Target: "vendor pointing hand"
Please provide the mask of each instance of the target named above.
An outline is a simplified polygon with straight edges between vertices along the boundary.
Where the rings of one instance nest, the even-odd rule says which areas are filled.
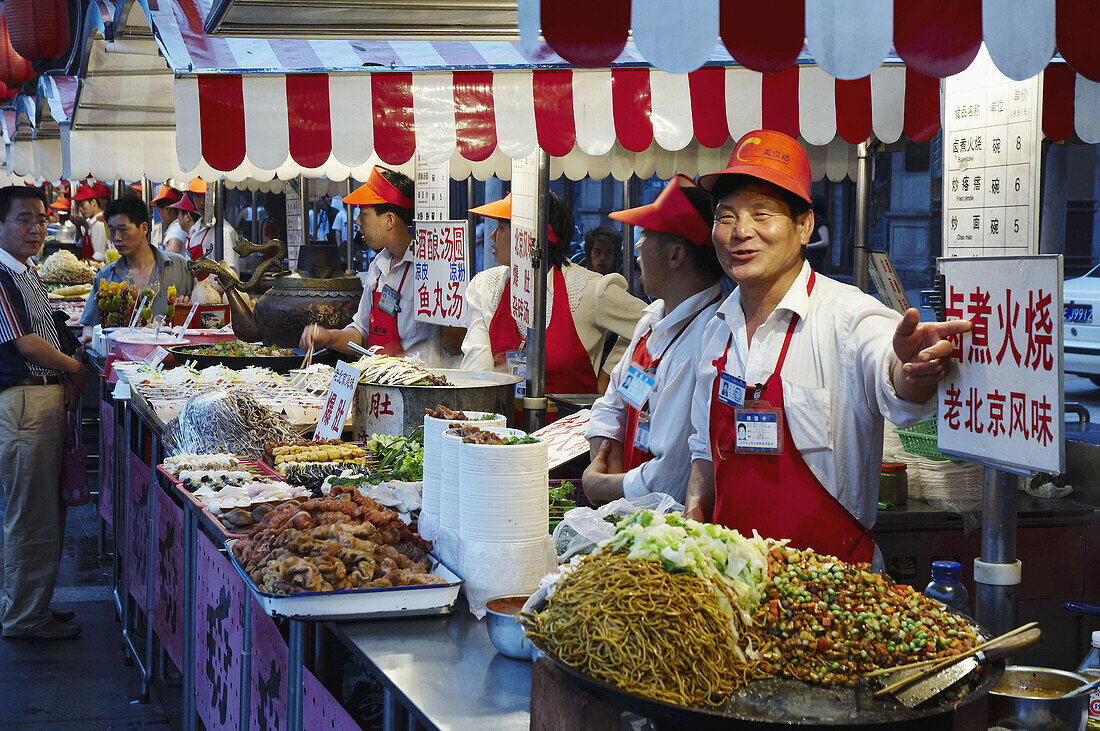
[[[687,516],[774,538],[789,538],[795,548],[811,548],[850,561],[872,561],[875,549],[870,532],[876,515],[884,417],[897,424],[909,424],[935,414],[935,405],[928,403],[944,375],[952,346],[946,338],[970,330],[970,322],[920,323],[916,309],[902,317],[860,290],[816,274],[805,260],[804,250],[815,227],[810,195],[810,169],[806,153],[794,139],[775,131],[757,130],[739,139],[727,169],[699,180],[715,201],[714,243],[721,266],[739,286],[719,307],[703,336],[692,403],[691,472],[686,498]]]

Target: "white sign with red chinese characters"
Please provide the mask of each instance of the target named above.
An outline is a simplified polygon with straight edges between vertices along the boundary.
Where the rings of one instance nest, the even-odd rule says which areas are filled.
[[[421,322],[460,327],[465,326],[465,294],[469,273],[467,222],[463,221],[425,221],[416,223],[415,250],[415,271],[414,278],[417,295],[415,319]]]
[[[883,302],[903,315],[910,307],[910,303],[898,276],[887,253],[873,250],[870,254],[870,275]]]
[[[322,410],[320,419],[314,434],[313,440],[340,439],[361,371],[354,366],[341,360],[337,364]]]
[[[956,339],[950,367],[938,390],[938,445],[941,453],[1023,475],[1038,471],[1061,475],[1065,470],[1064,406],[1062,336],[1062,259],[1060,255],[939,259],[941,273],[945,276],[946,319],[969,319],[974,329]]]
[[[428,163],[418,152],[415,156],[414,166],[415,184],[414,217],[416,221],[446,221],[449,217],[449,187],[450,183],[449,162],[438,164]]]
[[[1014,81],[999,71],[983,45],[972,64],[964,72],[944,79],[943,169],[943,252],[945,257],[1023,255],[1038,254],[1041,133],[1040,126],[1041,93],[1038,75],[1023,81]]]
[[[511,221],[512,252],[511,257],[511,308],[514,319],[524,331],[532,327],[534,290],[534,273],[532,265],[532,255],[538,245],[536,231],[538,216],[538,151],[527,157],[512,160]]]
[[[569,416],[558,420],[530,434],[548,443],[548,467],[553,469],[589,451],[589,445],[585,435],[591,414],[590,409],[584,409]]]

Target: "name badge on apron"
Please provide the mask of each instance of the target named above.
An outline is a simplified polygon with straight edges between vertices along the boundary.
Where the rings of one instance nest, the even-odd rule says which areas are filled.
[[[515,385],[515,398],[521,399],[525,396],[526,384],[526,350],[516,350],[506,352],[507,361],[509,372],[513,375],[518,376],[522,379]]]
[[[724,371],[719,374],[720,378],[718,393],[718,397],[720,401],[728,406],[735,408],[740,408],[744,403],[746,389],[746,385],[743,380]]]
[[[734,417],[735,423],[735,452],[742,453],[778,455],[783,453],[783,410],[769,407],[765,402],[750,402],[750,407],[736,409]]]
[[[655,386],[655,377],[643,369],[639,367],[637,363],[631,363],[626,375],[618,387],[617,391],[635,410],[642,411]]]
[[[650,415],[648,411],[640,411],[638,415],[638,420],[635,431],[634,442],[634,448],[643,452],[649,453],[650,433]]]
[[[399,302],[400,296],[397,290],[385,284],[379,298],[379,306],[382,311],[390,317],[394,317],[400,310]]]

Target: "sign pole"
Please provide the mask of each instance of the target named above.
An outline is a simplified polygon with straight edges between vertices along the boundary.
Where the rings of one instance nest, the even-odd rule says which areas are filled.
[[[856,214],[855,219],[855,241],[853,257],[853,284],[863,292],[868,292],[869,262],[868,237],[870,198],[870,142],[866,141],[859,144],[857,148]]]
[[[541,149],[537,154],[537,183],[538,211],[536,229],[536,247],[537,261],[532,262],[534,267],[532,326],[528,331],[527,383],[525,396],[523,400],[524,430],[530,433],[545,425],[548,401],[545,396],[546,295],[548,264],[548,237],[549,155]]]
[[[1021,564],[1016,558],[1017,506],[1017,475],[993,468],[986,468],[983,501],[981,558],[975,560],[974,575],[977,590],[976,603],[976,620],[997,636],[1017,626],[1017,587],[1021,579]]]

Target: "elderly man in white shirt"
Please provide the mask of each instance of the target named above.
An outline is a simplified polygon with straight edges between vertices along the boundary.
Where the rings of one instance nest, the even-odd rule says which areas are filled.
[[[935,406],[927,404],[944,374],[953,345],[945,338],[970,330],[970,322],[921,323],[914,308],[902,317],[861,291],[814,273],[804,259],[804,248],[813,230],[808,159],[797,141],[782,133],[760,130],[746,134],[737,144],[726,170],[700,179],[716,200],[713,238],[720,263],[738,285],[703,333],[691,417],[695,433],[689,441],[693,460],[686,501],[687,516],[729,526],[749,535],[753,529],[767,537],[792,539],[790,544],[855,562],[871,562],[876,548],[869,532],[875,518],[884,416],[902,425],[933,414]]]
[[[611,218],[641,227],[643,234],[637,248],[645,291],[654,301],[644,309],[627,350],[613,370],[606,393],[594,403],[587,433],[593,460],[581,479],[587,499],[598,505],[621,497],[636,498],[651,492],[663,492],[683,503],[690,469],[690,456],[687,441],[692,429],[688,418],[695,381],[696,361],[701,338],[722,297],[718,282],[722,274],[711,239],[713,216],[709,196],[685,175],[676,175],[652,204],[611,214]]]

